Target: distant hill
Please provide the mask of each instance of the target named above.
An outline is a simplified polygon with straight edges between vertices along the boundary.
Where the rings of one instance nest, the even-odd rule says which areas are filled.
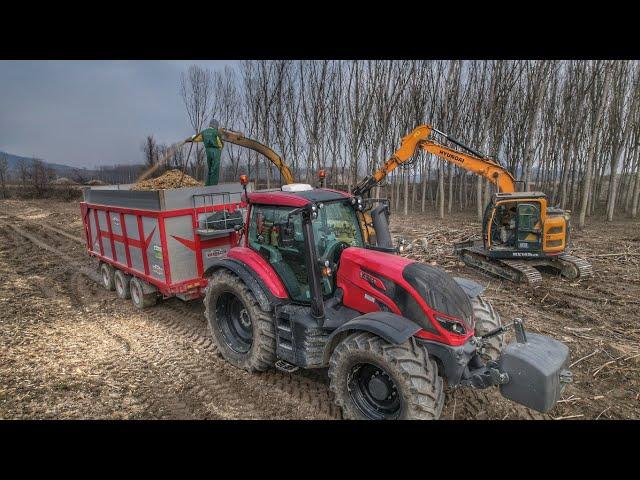
[[[87,175],[96,173],[92,170],[80,169],[66,165],[48,162],[44,160],[43,161],[47,166],[52,168],[57,176],[71,176],[75,172],[80,171]],[[7,152],[0,151],[0,156],[6,156],[8,164],[8,170],[10,175],[16,174],[18,170],[18,165],[20,161],[24,161],[29,166],[33,163],[33,158],[14,155]]]

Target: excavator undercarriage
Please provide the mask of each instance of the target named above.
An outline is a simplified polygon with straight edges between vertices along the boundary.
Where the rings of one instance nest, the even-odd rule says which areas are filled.
[[[454,251],[465,264],[489,274],[517,283],[525,283],[531,285],[539,284],[543,280],[539,268],[546,268],[571,280],[576,280],[591,277],[593,273],[591,264],[585,260],[576,256],[564,253],[554,256],[527,256],[525,261],[516,257],[502,258],[494,255],[483,246],[483,241],[470,241],[454,244]]]

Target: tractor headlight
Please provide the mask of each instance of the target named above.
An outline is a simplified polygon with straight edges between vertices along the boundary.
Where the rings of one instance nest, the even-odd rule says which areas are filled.
[[[460,335],[466,335],[466,329],[462,323],[451,319],[447,319],[436,315],[435,317],[439,324],[446,330],[455,334]]]

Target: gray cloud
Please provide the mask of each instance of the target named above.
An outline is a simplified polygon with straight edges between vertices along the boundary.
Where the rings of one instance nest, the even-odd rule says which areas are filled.
[[[178,92],[180,73],[193,63],[217,70],[236,63],[232,61],[0,61],[0,150],[19,155],[39,157],[51,162],[90,168],[99,165],[141,162],[140,145],[146,135],[153,133],[159,142],[172,143],[184,138],[190,133],[185,111]]]

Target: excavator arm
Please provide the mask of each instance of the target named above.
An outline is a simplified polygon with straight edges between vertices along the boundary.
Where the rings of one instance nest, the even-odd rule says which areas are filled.
[[[402,138],[401,147],[377,170],[353,188],[354,195],[363,195],[367,193],[388,175],[393,170],[411,159],[419,148],[435,155],[468,171],[473,172],[484,177],[497,186],[500,192],[508,193],[515,192],[515,180],[511,173],[498,163],[471,149],[445,134],[427,125],[417,127],[408,135]],[[441,135],[471,153],[465,153],[443,145],[431,139],[433,131]]]
[[[267,146],[255,140],[246,137],[241,133],[223,128],[219,128],[218,133],[223,142],[227,142],[248,148],[261,154],[268,158],[278,169],[284,182],[288,184],[294,183],[294,178],[288,166],[284,163],[282,159],[277,153]],[[203,142],[202,134],[197,134],[185,140],[185,143],[190,142]]]

